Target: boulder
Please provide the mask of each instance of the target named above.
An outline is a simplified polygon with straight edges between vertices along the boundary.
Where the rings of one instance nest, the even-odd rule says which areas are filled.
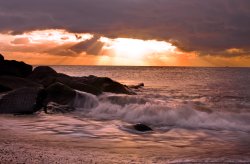
[[[0,56],[0,62],[4,61],[4,57],[1,53]]]
[[[138,123],[140,124],[137,124],[133,125],[133,128],[138,131],[142,132],[153,131],[152,128],[151,128],[148,126],[144,124]]]
[[[105,77],[98,77],[91,75],[91,76],[79,78],[75,78],[75,79],[80,81],[86,84],[91,85],[99,89],[104,92],[108,92],[120,94],[126,94],[133,95],[136,93],[126,86],[115,81],[109,78]]]
[[[27,64],[23,62],[19,62],[14,60],[2,60],[4,59],[2,55],[1,57],[0,62],[0,76],[5,75],[12,76],[23,77],[27,77],[32,71],[32,66]]]
[[[42,85],[39,84],[24,78],[11,76],[0,76],[0,93],[5,91],[15,90],[16,89],[25,87],[38,88],[42,88]]]
[[[57,76],[57,72],[53,69],[51,67],[45,66],[39,66],[35,68],[29,76],[28,78],[35,81],[40,82],[50,77],[55,77]]]
[[[0,84],[0,93],[11,91],[12,89],[3,85]]]
[[[89,93],[96,95],[100,95],[102,93],[100,89],[99,89],[93,85],[89,85],[81,82],[79,82],[73,78],[69,77],[57,77],[55,80],[58,82],[62,83],[76,90],[77,90]]]
[[[67,75],[61,73],[57,73],[56,71],[51,68],[47,66],[38,66],[40,67],[36,67],[32,73],[28,78],[41,84],[46,88],[55,83],[60,83],[70,87],[70,88],[81,91],[89,93],[96,95],[98,95],[102,93],[99,89],[92,85],[85,84],[74,80],[74,78]]]
[[[8,92],[1,96],[0,101],[0,113],[11,114],[31,114],[35,112],[34,109],[34,107],[36,103],[37,95],[39,91],[39,89],[37,88],[20,88],[13,91]]]
[[[72,105],[73,102],[74,104],[74,100],[76,95],[76,91],[73,89],[61,83],[56,82],[45,89],[46,93],[47,93],[46,98],[44,102],[47,107],[47,103],[54,102],[61,105]]]

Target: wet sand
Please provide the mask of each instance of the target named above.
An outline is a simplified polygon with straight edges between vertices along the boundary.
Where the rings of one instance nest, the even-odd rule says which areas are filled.
[[[0,160],[2,164],[19,163],[152,163],[151,159],[146,159],[142,156],[138,156],[140,149],[129,147],[131,148],[120,148],[120,145],[115,145],[111,143],[104,143],[97,140],[87,139],[79,141],[80,140],[69,139],[62,137],[39,135],[23,134],[14,132],[10,130],[5,130],[1,129],[0,138]]]
[[[10,116],[6,117],[0,116],[0,164],[23,163],[105,163],[175,163],[194,162],[199,163],[222,162],[249,162],[250,150],[247,146],[250,143],[245,143],[246,145],[244,149],[236,147],[235,143],[231,144],[226,143],[221,140],[215,140],[212,138],[199,138],[200,142],[193,140],[190,143],[188,140],[196,137],[190,135],[184,134],[184,136],[179,136],[178,142],[175,138],[172,142],[171,137],[174,133],[169,131],[169,137],[164,141],[156,141],[151,137],[148,141],[146,136],[138,135],[136,139],[131,140],[127,139],[120,140],[115,136],[108,139],[81,137],[74,137],[66,135],[45,134],[30,131],[17,124],[17,120],[23,122],[28,119],[26,116],[22,118]],[[30,120],[37,119],[34,115]],[[130,133],[126,136],[129,137]]]

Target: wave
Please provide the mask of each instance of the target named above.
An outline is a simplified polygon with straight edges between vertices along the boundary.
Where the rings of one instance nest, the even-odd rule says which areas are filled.
[[[234,130],[241,131],[250,132],[250,113],[239,113],[223,111],[214,111],[210,109],[206,108],[202,109],[197,107],[195,103],[180,103],[165,101],[161,99],[153,98],[147,98],[147,96],[139,95],[135,95],[131,96],[127,95],[121,95],[105,94],[99,97],[94,96],[83,92],[76,92],[78,93],[75,100],[75,106],[77,110],[78,114],[82,114],[85,116],[97,119],[104,120],[119,120],[130,123],[143,123],[148,125],[154,128],[161,128],[163,129],[167,127],[177,128],[200,129],[228,130]]]

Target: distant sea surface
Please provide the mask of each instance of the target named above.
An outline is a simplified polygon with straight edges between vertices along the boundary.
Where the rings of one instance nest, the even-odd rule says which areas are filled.
[[[150,145],[163,150],[161,156],[167,155],[165,161],[173,162],[250,162],[250,68],[207,68],[185,67],[138,67],[94,66],[52,66],[57,72],[64,73],[71,76],[87,76],[92,75],[111,78],[126,85],[135,85],[139,83],[144,83],[145,87],[136,91],[138,95],[119,95],[108,93],[96,97],[80,92],[89,98],[87,102],[78,102],[81,100],[76,98],[77,110],[71,114],[47,116],[45,114],[38,123],[30,129],[39,132],[57,133],[75,137],[90,137],[125,142],[131,142],[140,147],[146,147]],[[138,133],[131,128],[131,124],[143,123],[153,128],[155,132],[149,133]]]
[[[186,67],[133,67],[119,66],[121,67],[113,66],[52,66],[57,71],[72,76],[86,76],[93,75],[103,77],[109,77],[117,81],[127,85],[135,85],[141,83],[145,83],[145,88],[139,91],[139,94],[152,98],[154,97],[159,100],[167,101],[176,104],[189,104],[189,103],[207,108],[214,111],[237,112],[235,113],[246,112],[250,112],[250,68],[208,68]]]

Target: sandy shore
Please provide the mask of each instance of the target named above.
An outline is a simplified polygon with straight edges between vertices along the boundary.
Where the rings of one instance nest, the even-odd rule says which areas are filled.
[[[112,145],[105,145],[102,143],[98,143],[98,141],[94,141],[88,140],[79,142],[76,140],[70,140],[65,138],[57,137],[53,137],[32,135],[16,134],[11,131],[7,130],[1,130],[0,137],[0,161],[7,164],[12,163],[148,163],[150,159],[143,159],[143,157],[139,157],[135,154],[126,150],[127,149],[120,150]]]
[[[0,116],[0,164],[25,163],[25,164],[42,163],[107,163],[173,163],[194,162],[198,163],[215,162],[248,162],[250,154],[249,148],[246,142],[238,149],[235,144],[228,144],[220,140],[216,141],[209,137],[206,140],[204,137],[199,139],[199,143],[194,143],[198,141],[192,139],[195,137],[186,135],[180,136],[178,141],[174,142],[171,139],[174,133],[169,132],[169,137],[163,142],[154,141],[154,137],[147,141],[147,137],[139,135],[132,140],[121,140],[114,138],[107,139],[82,137],[74,137],[66,135],[40,134],[20,128],[23,126],[17,125],[16,119],[17,120],[22,122],[28,118],[4,117]],[[29,118],[29,120],[34,120],[39,119],[34,116],[33,118]],[[192,138],[190,142],[187,141],[188,138]],[[200,131],[197,135],[201,136]],[[245,141],[248,141],[247,137]],[[130,134],[127,135],[129,138]]]
[[[138,155],[140,151],[140,148],[130,147],[132,145],[123,146],[112,143],[104,143],[101,141],[89,139],[83,140],[71,139],[63,137],[40,135],[23,134],[14,132],[10,130],[5,130],[1,129],[0,138],[0,158],[1,164],[20,163],[155,163],[150,159],[142,156],[146,155],[144,154]],[[159,163],[160,161],[156,162]]]

